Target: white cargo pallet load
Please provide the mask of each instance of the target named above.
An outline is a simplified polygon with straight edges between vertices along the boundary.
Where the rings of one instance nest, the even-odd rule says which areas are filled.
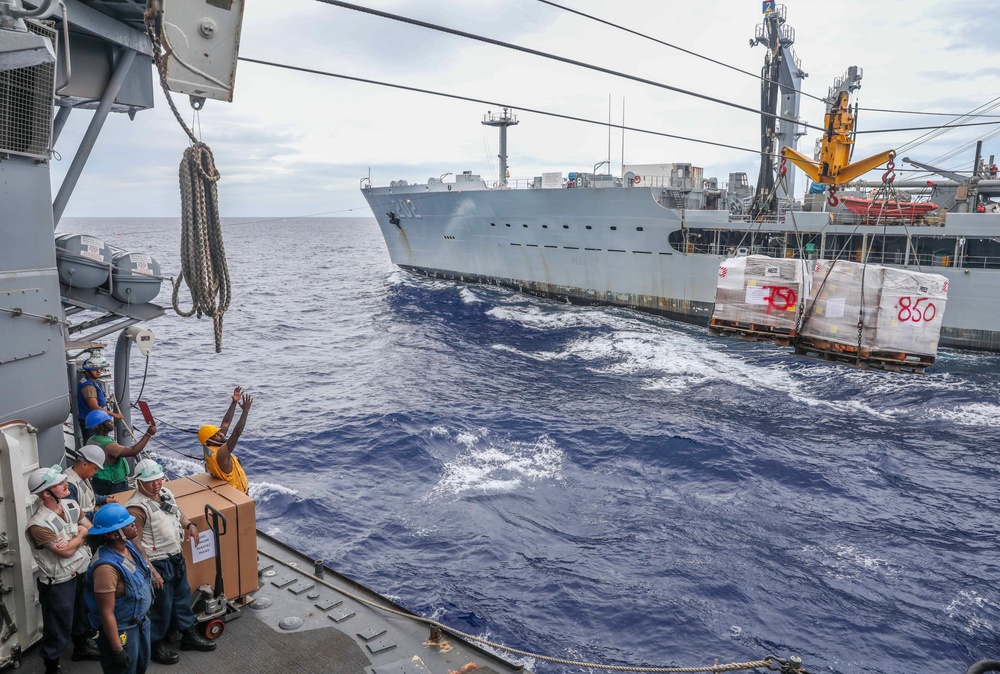
[[[720,264],[715,305],[709,328],[712,335],[729,334],[752,340],[769,340],[785,344],[795,335],[801,302],[809,296],[811,279],[810,268],[812,263],[801,259],[775,258],[759,255],[728,258]]]
[[[942,275],[840,260],[821,260],[815,262],[809,306],[796,349],[797,353],[835,360],[853,360],[863,366],[920,371],[934,362],[938,346],[948,290],[948,279]],[[859,319],[862,324],[859,344]]]

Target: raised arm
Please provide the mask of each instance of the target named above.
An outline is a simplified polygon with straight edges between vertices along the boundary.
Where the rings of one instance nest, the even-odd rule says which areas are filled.
[[[235,427],[232,434],[222,446],[220,447],[216,456],[219,466],[225,473],[229,473],[232,469],[231,456],[244,428],[253,399],[250,394],[243,394],[239,404],[242,409],[242,414]]]
[[[149,427],[141,438],[133,446],[127,446],[112,442],[108,443],[104,448],[106,454],[112,458],[117,458],[122,456],[129,457],[137,455],[145,448],[148,441],[156,432],[155,423]]]
[[[231,403],[220,425],[220,429],[223,433],[227,433],[233,418],[237,404],[240,402],[242,394],[242,390],[240,386],[236,386],[234,390]]]

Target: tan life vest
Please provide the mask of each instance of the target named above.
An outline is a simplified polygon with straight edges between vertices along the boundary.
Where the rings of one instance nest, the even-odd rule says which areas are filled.
[[[73,555],[67,558],[61,557],[50,551],[47,547],[37,548],[32,539],[28,536],[32,553],[39,570],[42,582],[53,584],[64,582],[86,571],[91,559],[90,547],[82,544]],[[82,511],[79,505],[71,499],[60,500],[65,518],[41,504],[38,510],[29,520],[26,531],[35,525],[54,531],[58,540],[70,541],[77,535],[79,527],[78,520]]]
[[[96,497],[90,480],[82,478],[71,466],[64,470],[67,480],[76,487],[77,495],[77,502],[84,513],[92,513],[96,508]]]
[[[163,487],[159,495],[162,501],[145,495],[137,488],[125,507],[139,506],[145,510],[147,517],[142,536],[141,543],[151,561],[159,560],[181,553],[184,533],[180,523],[181,519],[180,511],[171,492]],[[164,509],[164,503],[171,512]]]

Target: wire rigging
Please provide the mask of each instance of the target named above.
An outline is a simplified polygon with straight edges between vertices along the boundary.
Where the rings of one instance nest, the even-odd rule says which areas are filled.
[[[715,97],[607,68],[503,41],[411,18],[357,5],[339,0],[316,0],[319,2],[433,30],[505,48],[622,78],[752,113],[752,114],[769,116],[778,120],[825,133],[825,128],[812,125],[797,119],[793,119]]]
[[[341,79],[419,93],[488,105],[512,108],[522,112],[527,112],[556,118],[608,127],[607,121],[594,120],[581,117],[493,101],[447,93],[342,74],[241,56],[238,60],[256,64]],[[710,145],[756,154],[760,153],[759,149],[753,149],[729,144],[623,125],[611,124],[612,128]]]

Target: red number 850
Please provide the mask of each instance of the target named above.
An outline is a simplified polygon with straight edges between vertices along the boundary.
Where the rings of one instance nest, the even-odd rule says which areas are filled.
[[[915,302],[908,296],[904,296],[899,299],[899,303],[900,309],[897,316],[898,320],[902,322],[910,321],[915,323],[932,321],[936,315],[936,306],[925,297],[917,298]],[[921,302],[928,302],[921,310]]]

